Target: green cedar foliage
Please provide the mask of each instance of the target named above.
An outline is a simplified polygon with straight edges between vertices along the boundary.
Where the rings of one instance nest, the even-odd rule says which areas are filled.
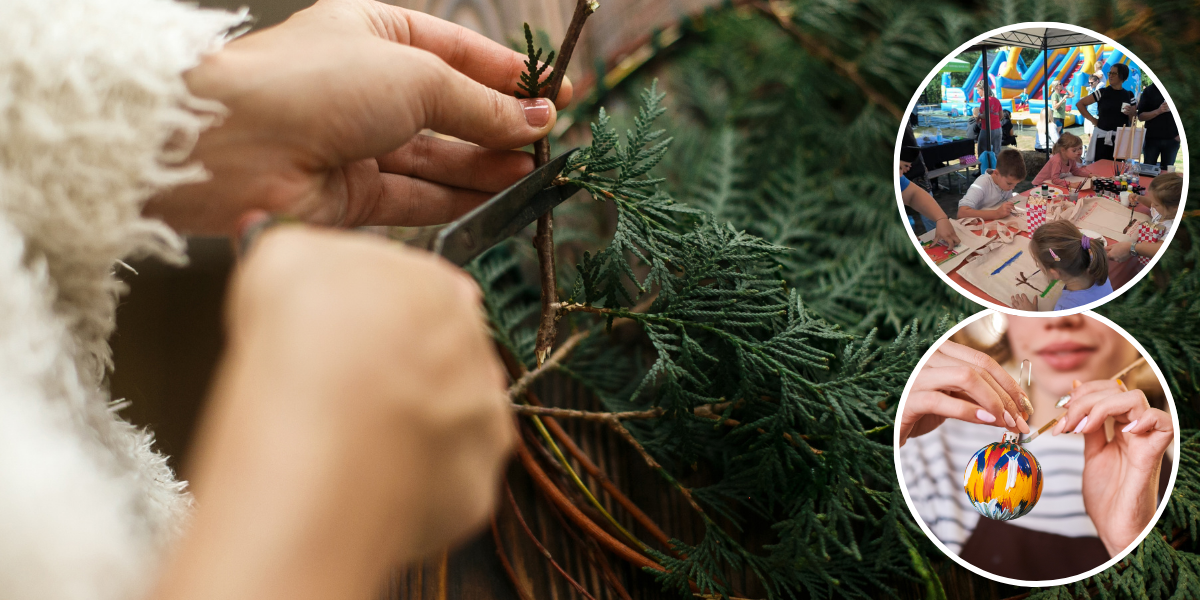
[[[675,543],[682,559],[656,555],[672,573],[659,577],[664,587],[684,592],[689,578],[709,592],[732,593],[723,574],[744,569],[758,574],[770,597],[875,597],[916,590],[922,597],[942,597],[949,572],[964,573],[928,542],[909,514],[896,486],[891,445],[895,405],[912,368],[933,340],[955,320],[979,309],[940,281],[921,261],[896,213],[893,152],[900,123],[828,62],[809,54],[776,24],[747,8],[722,10],[697,19],[686,43],[658,66],[670,105],[655,85],[641,95],[637,116],[599,112],[592,125],[592,143],[571,163],[568,175],[617,212],[611,242],[581,256],[575,272],[561,281],[568,301],[606,310],[608,314],[571,313],[570,325],[601,331],[619,316],[639,322],[650,351],[607,343],[604,335],[592,335],[563,369],[596,393],[611,411],[664,407],[664,418],[628,426],[676,479],[685,480],[699,464],[707,477],[693,492],[705,511],[705,536]],[[1111,33],[1154,69],[1189,129],[1200,122],[1200,20],[1177,3],[1040,2],[913,3],[888,0],[795,2],[796,26],[858,69],[868,87],[901,108],[938,61],[972,36],[1010,22],[1056,19]],[[1188,216],[1152,275],[1099,311],[1138,337],[1165,374],[1180,413],[1183,442],[1175,491],[1158,525],[1135,552],[1115,567],[1074,585],[1033,591],[1033,598],[1200,598],[1200,422],[1200,329],[1197,219]],[[474,264],[499,341],[530,365],[538,289],[511,247],[501,247]],[[741,423],[730,428],[694,414],[697,405],[725,401],[722,414]],[[768,522],[770,542],[744,545],[738,528]],[[671,149],[655,121],[676,137]],[[1024,591],[999,585],[1001,597]],[[613,122],[628,126],[623,143]],[[630,309],[653,297],[644,313]]]

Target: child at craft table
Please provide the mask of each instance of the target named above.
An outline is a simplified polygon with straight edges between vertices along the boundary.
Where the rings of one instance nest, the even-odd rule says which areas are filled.
[[[1053,154],[1044,166],[1034,178],[1032,183],[1035,188],[1046,182],[1064,188],[1069,187],[1069,183],[1065,178],[1069,176],[1084,177],[1091,177],[1091,172],[1081,166],[1080,161],[1083,151],[1083,143],[1081,138],[1069,132],[1063,132],[1053,147]]]
[[[1154,257],[1165,243],[1161,240],[1170,230],[1178,210],[1182,193],[1182,177],[1179,173],[1165,172],[1154,178],[1140,202],[1151,206],[1151,223],[1158,233],[1160,241],[1144,242],[1118,242],[1109,247],[1107,253],[1108,259],[1118,263],[1122,263],[1136,257]],[[1132,272],[1138,272],[1139,268]]]
[[[1012,214],[1014,203],[1011,199],[1015,196],[1013,190],[1017,184],[1025,179],[1027,173],[1023,157],[1017,149],[1006,148],[997,156],[997,167],[977,179],[960,200],[957,216],[958,219],[977,217],[987,220],[1002,219]]]
[[[1049,278],[1064,281],[1065,288],[1053,310],[1064,310],[1082,306],[1112,294],[1113,290],[1108,274],[1108,263],[1102,238],[1093,239],[1084,235],[1075,224],[1064,220],[1055,220],[1042,225],[1033,234],[1028,248],[1036,264]],[[1011,297],[1011,306],[1019,310],[1038,311],[1036,299],[1031,300],[1025,293]]]

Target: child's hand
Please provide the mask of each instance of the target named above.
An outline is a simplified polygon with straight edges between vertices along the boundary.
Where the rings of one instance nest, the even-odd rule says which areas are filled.
[[[1030,299],[1026,294],[1020,294],[1010,297],[1010,303],[1013,308],[1019,310],[1034,311],[1038,311],[1035,301]]]
[[[1120,263],[1125,261],[1131,258],[1130,252],[1131,242],[1118,242],[1107,247],[1107,252],[1108,260]]]
[[[1004,218],[1009,216],[1013,213],[1014,203],[1010,202],[1004,202],[996,209],[999,213],[999,218]]]
[[[943,243],[949,248],[953,249],[961,242],[948,218],[938,219],[936,224],[935,243]]]

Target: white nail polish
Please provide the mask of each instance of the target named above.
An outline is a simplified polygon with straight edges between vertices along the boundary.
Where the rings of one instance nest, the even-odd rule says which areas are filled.
[[[1139,420],[1135,420],[1131,422],[1121,430],[1124,433],[1128,433],[1131,429],[1137,425],[1138,421]]]
[[[1088,417],[1086,415],[1079,423],[1072,432],[1077,434],[1081,432],[1086,425],[1088,421]]]
[[[1016,427],[1016,422],[1012,416],[1008,412],[1004,412],[1004,419],[1008,427]]]
[[[980,420],[989,423],[995,422],[996,417],[990,413],[982,409],[978,409],[976,415]]]

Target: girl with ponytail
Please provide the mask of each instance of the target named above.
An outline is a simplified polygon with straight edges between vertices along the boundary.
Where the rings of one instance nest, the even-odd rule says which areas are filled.
[[[1048,183],[1061,187],[1067,188],[1069,183],[1065,178],[1070,176],[1083,177],[1091,177],[1091,172],[1079,165],[1083,150],[1083,144],[1081,138],[1069,132],[1063,132],[1053,147],[1053,154],[1032,181],[1035,188],[1044,183]]]
[[[1088,238],[1070,221],[1056,220],[1047,223],[1038,228],[1031,238],[1029,249],[1036,263],[1049,278],[1064,281],[1065,288],[1053,310],[1063,310],[1082,306],[1114,293],[1108,274],[1108,260],[1102,238]],[[1022,294],[1011,298],[1013,308],[1021,310],[1038,310],[1028,295]]]

